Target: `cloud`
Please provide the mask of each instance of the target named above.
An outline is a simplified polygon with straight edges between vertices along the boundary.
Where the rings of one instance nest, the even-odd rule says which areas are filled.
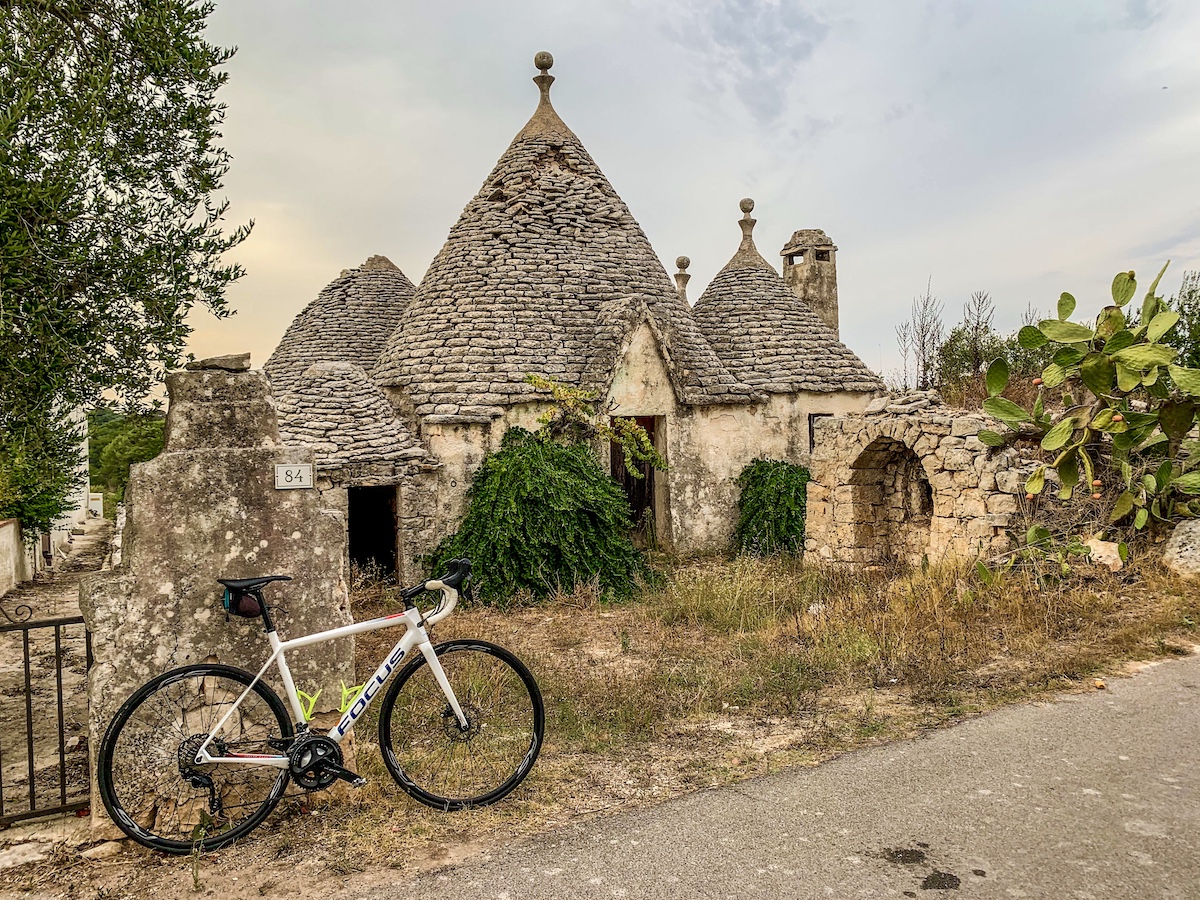
[[[536,102],[531,59],[537,49],[555,52],[555,104],[629,205],[667,266],[682,252],[692,258],[693,298],[738,246],[738,198],[755,197],[759,247],[770,260],[795,228],[823,227],[838,244],[843,338],[873,365],[889,366],[895,329],[930,273],[953,314],[973,289],[989,289],[998,304],[997,324],[1015,325],[1028,302],[1047,309],[1062,290],[1102,300],[1117,268],[1153,273],[1170,256],[1164,291],[1200,262],[1193,186],[1200,178],[1199,57],[1200,5],[1151,0],[1013,0],[999,5],[956,0],[653,0],[495,0],[441,4],[371,0],[350,18],[321,0],[240,0],[218,5],[213,36],[243,48],[231,64],[226,141],[236,160],[227,182],[232,221],[258,220],[256,232],[238,254],[251,274],[229,292],[240,315],[226,323],[198,321],[192,347],[203,355],[249,348],[263,360],[294,314],[342,269],[383,252],[417,281],[453,223]]]
[[[1139,30],[1145,30],[1159,21],[1164,13],[1163,5],[1153,0],[1127,0],[1121,22],[1122,26]]]
[[[829,34],[829,24],[796,4],[774,0],[719,0],[715,3],[692,0],[663,8],[667,16],[662,28],[667,37],[687,50],[700,70],[698,80],[708,93],[734,96],[759,124],[769,125],[779,120],[787,109],[789,91],[797,82],[800,69]]]

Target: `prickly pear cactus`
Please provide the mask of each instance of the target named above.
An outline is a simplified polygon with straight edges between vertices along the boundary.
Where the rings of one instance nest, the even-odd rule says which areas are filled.
[[[1134,271],[1118,273],[1112,284],[1112,304],[1104,307],[1090,325],[1070,321],[1077,302],[1070,293],[1061,294],[1056,317],[1022,327],[1017,340],[1025,349],[1056,348],[1052,360],[1034,382],[1039,390],[1031,410],[1000,396],[1009,383],[1010,369],[1003,357],[993,361],[986,374],[988,395],[982,409],[1005,425],[1005,432],[981,430],[978,439],[994,448],[1018,440],[1037,441],[1051,460],[1029,475],[1025,485],[1029,500],[1045,490],[1048,470],[1055,470],[1059,499],[1069,501],[1080,487],[1094,499],[1101,500],[1105,477],[1119,479],[1124,490],[1114,494],[1109,523],[1130,523],[1140,531],[1150,522],[1200,516],[1200,442],[1188,440],[1200,408],[1200,370],[1175,364],[1178,351],[1162,342],[1180,319],[1155,292],[1166,266],[1152,282],[1139,311],[1129,315],[1126,309],[1137,288]],[[1061,393],[1061,408],[1048,399]]]

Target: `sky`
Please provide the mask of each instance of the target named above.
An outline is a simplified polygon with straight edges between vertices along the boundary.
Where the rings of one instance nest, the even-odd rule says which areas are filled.
[[[1200,4],[1188,0],[993,0],[788,2],[784,0],[487,0],[483,2],[386,0],[217,0],[207,39],[239,48],[219,97],[228,107],[223,133],[234,160],[225,181],[230,226],[255,221],[250,239],[230,254],[249,273],[227,292],[237,315],[225,321],[194,310],[190,350],[199,357],[250,350],[255,367],[264,363],[294,316],[343,270],[383,253],[417,283],[463,209],[536,106],[534,53],[554,53],[552,101],[637,218],[670,273],[677,255],[690,256],[692,302],[737,249],[740,198],[754,198],[758,249],[772,262],[794,229],[823,228],[837,245],[842,340],[878,372],[899,366],[894,331],[928,283],[953,325],[972,291],[989,291],[1000,330],[1015,330],[1028,306],[1049,312],[1063,290],[1075,294],[1083,311],[1101,308],[1115,272],[1133,269],[1144,286],[1169,258],[1162,286],[1170,296],[1186,270],[1200,267]]]

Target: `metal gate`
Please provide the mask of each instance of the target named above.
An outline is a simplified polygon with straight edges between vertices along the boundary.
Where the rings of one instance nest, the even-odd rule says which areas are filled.
[[[0,829],[29,818],[83,809],[89,806],[90,780],[87,734],[87,674],[92,662],[91,638],[80,616],[0,624]]]

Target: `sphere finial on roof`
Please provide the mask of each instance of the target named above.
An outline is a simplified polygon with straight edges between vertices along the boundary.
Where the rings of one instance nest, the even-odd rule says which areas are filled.
[[[752,234],[756,220],[751,217],[751,213],[755,205],[753,199],[745,198],[739,202],[739,207],[744,216],[738,221],[743,235],[739,249],[739,253],[746,251],[758,255],[753,241]]]
[[[677,295],[686,302],[686,286],[691,277],[686,271],[689,266],[691,261],[689,257],[685,256],[679,256],[675,262],[679,270],[674,277],[676,284]]]
[[[539,70],[539,75],[532,79],[538,87],[540,92],[539,108],[538,112],[548,109],[552,110],[550,103],[549,90],[556,78],[548,73],[553,64],[553,57],[548,51],[541,51],[534,56],[534,64]],[[538,114],[535,113],[535,120]]]

